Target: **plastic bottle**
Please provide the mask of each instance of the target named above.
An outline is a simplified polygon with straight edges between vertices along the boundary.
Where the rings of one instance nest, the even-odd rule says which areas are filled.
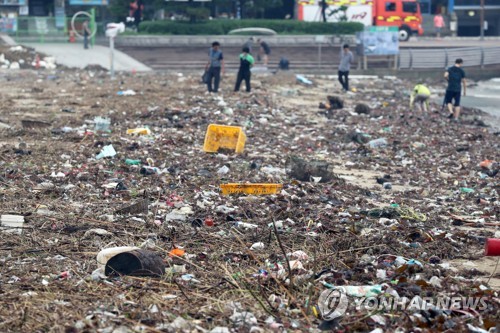
[[[140,170],[140,174],[145,175],[159,174],[160,172],[159,168],[147,166],[143,166]]]
[[[349,296],[356,297],[375,297],[382,293],[382,285],[362,286],[334,286],[323,281],[322,284],[328,288],[339,290]]]
[[[105,132],[109,131],[110,123],[110,119],[108,118],[103,118],[99,116],[94,118],[94,126],[95,124],[94,130],[96,131],[100,131]]]
[[[240,227],[246,229],[251,229],[258,228],[258,225],[254,224],[247,223],[243,222],[238,222],[234,225],[237,227]]]
[[[139,165],[141,164],[141,160],[127,159],[126,158],[125,163],[128,165]]]

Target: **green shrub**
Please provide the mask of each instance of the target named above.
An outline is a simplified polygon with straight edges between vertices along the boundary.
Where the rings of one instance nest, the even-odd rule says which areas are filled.
[[[363,31],[363,24],[352,22],[326,23],[318,22],[306,22],[290,20],[216,20],[192,23],[184,21],[172,21],[168,20],[160,21],[145,21],[140,24],[139,31],[144,34],[160,34],[183,35],[223,35],[228,34],[231,30],[243,28],[266,28],[274,30],[279,34],[326,34],[330,35],[347,34],[354,34],[359,31]]]

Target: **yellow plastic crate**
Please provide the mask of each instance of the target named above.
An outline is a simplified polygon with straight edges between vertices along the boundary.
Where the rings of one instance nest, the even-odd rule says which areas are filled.
[[[282,189],[283,185],[281,184],[275,184],[255,183],[251,184],[233,183],[229,183],[227,184],[221,184],[220,187],[223,195],[238,194],[261,195],[265,195],[276,194]]]
[[[236,153],[243,153],[244,147],[246,140],[246,136],[243,131],[241,127],[210,124],[207,129],[203,150],[206,152],[217,152],[221,148],[234,149]]]

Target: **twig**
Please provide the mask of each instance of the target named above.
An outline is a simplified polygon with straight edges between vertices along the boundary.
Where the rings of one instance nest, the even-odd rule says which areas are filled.
[[[158,206],[161,196],[161,191],[158,195],[158,198],[156,202],[155,209],[155,210],[152,217],[152,224],[154,224],[155,218],[157,214],[159,206],[158,208]]]
[[[486,283],[489,284],[490,281],[493,276],[496,272],[499,264],[500,262],[500,257],[499,257],[496,264],[494,269],[490,276],[489,277]]]
[[[279,279],[275,278],[274,279],[279,286],[287,295],[290,299],[290,301],[292,301],[298,303],[295,298]],[[259,263],[261,266],[262,262],[256,258],[252,252],[253,251],[249,251],[245,245],[237,235],[233,234],[240,243],[246,250],[246,252],[250,255],[252,259]],[[309,326],[313,326],[310,320],[302,307],[298,306],[304,318],[307,322]]]
[[[374,245],[365,247],[358,248],[346,250],[338,251],[337,252],[328,254],[324,256],[319,257],[318,260],[320,260],[320,261],[330,257],[335,254],[337,254],[351,252],[367,249],[378,247],[387,246],[387,244],[378,244]]]
[[[290,263],[287,256],[286,252],[283,246],[279,235],[276,226],[274,217],[272,217],[274,231],[277,238],[278,243],[282,251],[286,261],[289,275],[290,283],[289,288],[292,289],[293,289],[293,277],[291,268]]]
[[[244,279],[246,289],[250,294],[260,305],[264,310],[266,312],[270,315],[274,317],[277,317],[268,309],[267,309],[260,299],[256,296],[248,286],[250,284],[245,280]]]
[[[186,299],[189,302],[187,303],[191,303],[191,301],[185,293],[180,285],[175,279],[175,278],[171,280],[177,285],[177,286],[182,294]]]
[[[383,310],[376,310],[362,317],[351,322],[345,323],[342,324],[345,325],[347,327],[363,320],[379,313],[383,313]]]

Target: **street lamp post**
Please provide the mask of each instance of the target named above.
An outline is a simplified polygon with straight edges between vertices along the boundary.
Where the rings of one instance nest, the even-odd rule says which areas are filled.
[[[484,15],[484,0],[480,0],[481,9],[480,10],[480,40],[484,40],[484,22],[485,24]]]

